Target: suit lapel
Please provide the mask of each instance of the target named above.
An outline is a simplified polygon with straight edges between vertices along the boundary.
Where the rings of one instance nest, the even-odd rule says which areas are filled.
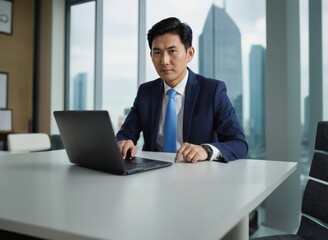
[[[183,126],[183,140],[184,142],[188,141],[189,138],[190,128],[192,117],[194,111],[195,103],[196,103],[199,91],[199,87],[197,79],[195,74],[189,69],[189,75],[186,87],[185,94],[184,105]]]
[[[152,132],[151,139],[151,149],[155,149],[156,147],[156,143],[158,130],[159,126],[159,122],[161,114],[162,107],[163,97],[164,86],[162,80],[160,79],[156,85],[152,90],[152,94],[151,111],[151,134]]]

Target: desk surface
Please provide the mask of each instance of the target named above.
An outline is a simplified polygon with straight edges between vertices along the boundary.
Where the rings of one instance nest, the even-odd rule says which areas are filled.
[[[244,217],[254,209],[281,183],[296,169],[296,163],[292,162],[267,161],[261,160],[239,160],[226,164],[215,162],[202,162],[195,164],[180,163],[161,169],[128,176],[118,176],[82,168],[70,164],[64,150],[24,154],[6,155],[0,156],[0,229],[8,230],[39,237],[58,239],[170,239],[220,239]],[[173,161],[174,155],[165,153],[154,153],[140,152],[138,156],[151,157],[162,160]]]

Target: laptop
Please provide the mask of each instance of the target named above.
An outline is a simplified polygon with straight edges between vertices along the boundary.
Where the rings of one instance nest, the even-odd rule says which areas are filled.
[[[109,173],[120,175],[127,175],[161,168],[171,166],[173,162],[168,162],[151,159],[147,159],[138,157],[134,157],[130,160],[124,160],[119,151],[109,115],[107,111],[100,111],[54,111],[54,116],[65,148],[70,162],[79,166]]]

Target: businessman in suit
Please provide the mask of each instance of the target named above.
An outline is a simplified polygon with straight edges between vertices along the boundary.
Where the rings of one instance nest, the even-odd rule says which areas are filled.
[[[195,51],[192,45],[192,31],[190,27],[176,18],[171,17],[156,23],[148,32],[147,36],[152,62],[160,78],[140,85],[132,107],[116,137],[119,149],[123,158],[130,154],[134,156],[137,151],[135,145],[143,131],[144,142],[143,151],[166,151],[165,115],[169,99],[167,91],[172,88],[175,94],[174,99],[176,123],[175,150],[169,150],[176,153],[175,162],[179,161],[181,157],[187,162],[193,163],[206,160],[213,160],[230,161],[246,157],[248,148],[242,128],[238,120],[234,109],[227,95],[227,90],[224,82],[195,74],[187,65],[192,60]]]

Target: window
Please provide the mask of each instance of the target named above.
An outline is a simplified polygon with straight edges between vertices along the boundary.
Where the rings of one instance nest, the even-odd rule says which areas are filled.
[[[103,41],[103,96],[103,109],[108,110],[110,114],[115,133],[118,131],[133,103],[134,98],[136,94],[138,86],[138,82],[137,78],[138,74],[137,70],[138,50],[138,1],[131,0],[123,1],[107,0],[109,1],[104,1],[104,18]]]
[[[70,1],[68,5],[68,21],[69,25],[67,49],[67,58],[68,62],[66,75],[68,80],[66,83],[66,108],[72,110],[79,110],[94,109],[94,98],[95,54],[95,1]]]

